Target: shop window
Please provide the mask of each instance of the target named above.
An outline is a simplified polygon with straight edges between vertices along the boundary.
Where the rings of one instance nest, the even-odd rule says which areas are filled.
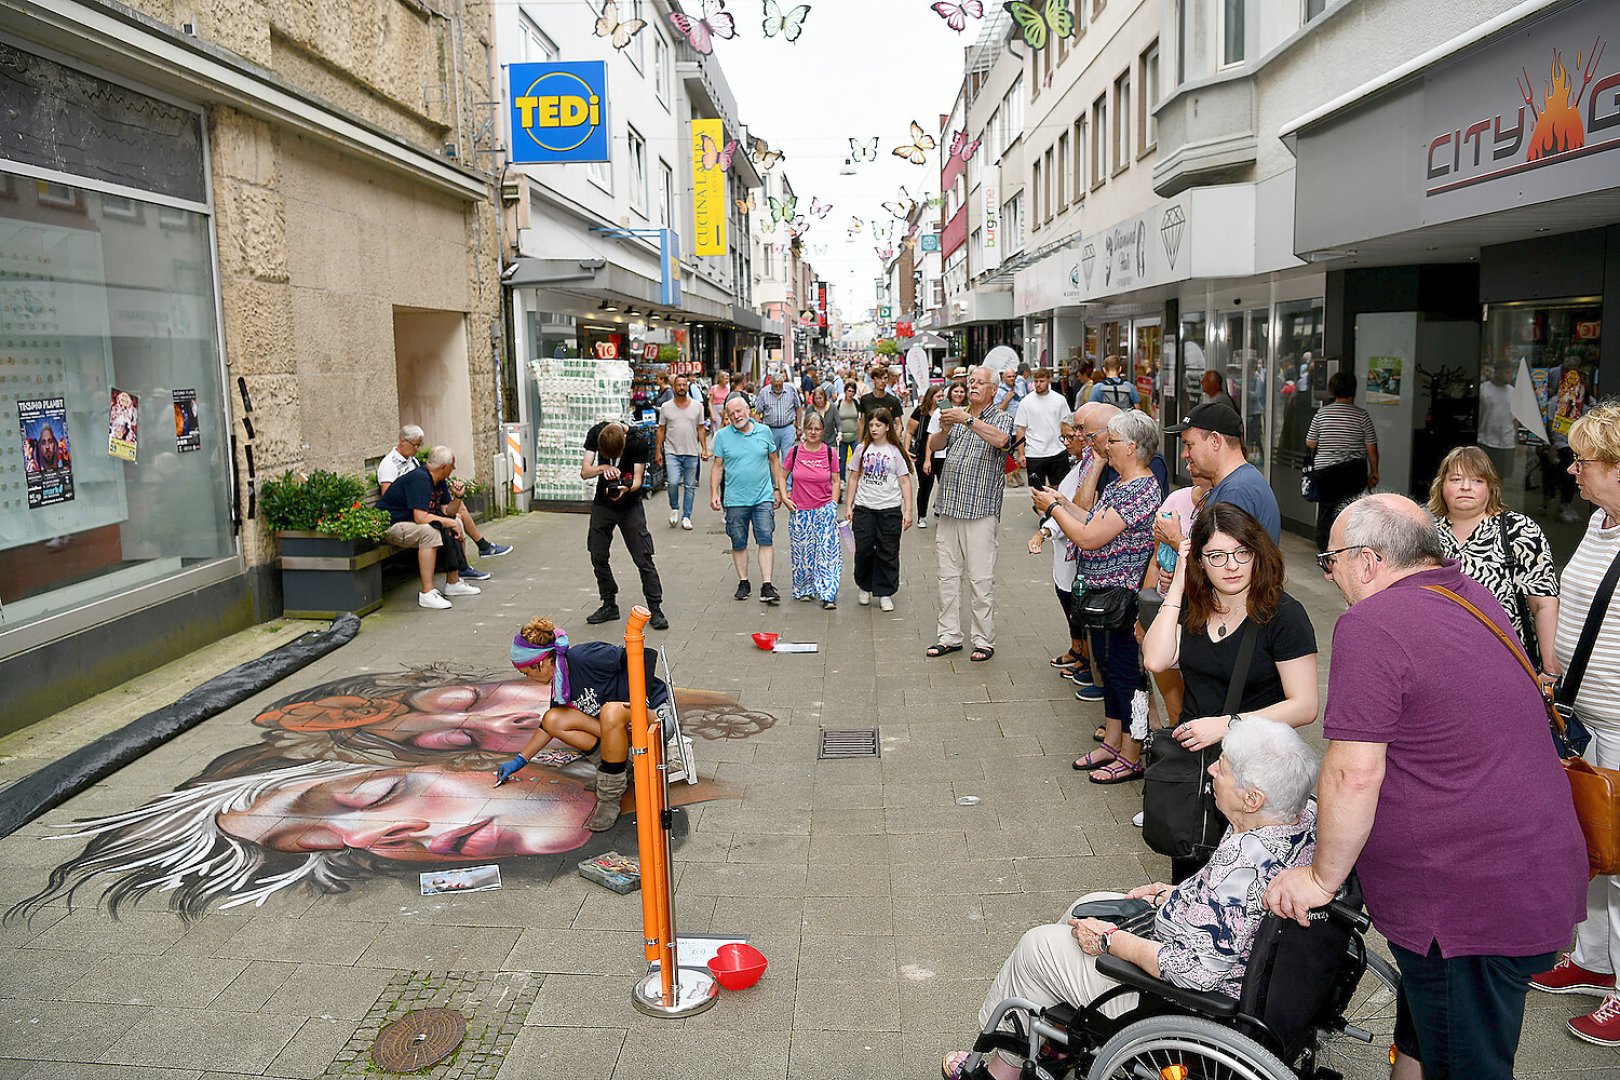
[[[236,554],[228,483],[232,467],[229,422],[223,391],[208,219],[200,213],[58,183],[46,184],[0,173],[13,197],[0,203],[0,421],[12,434],[0,440],[0,632],[126,592]]]

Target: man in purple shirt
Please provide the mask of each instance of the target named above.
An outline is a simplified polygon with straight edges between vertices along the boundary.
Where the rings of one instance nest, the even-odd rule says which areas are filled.
[[[1351,606],[1335,625],[1324,731],[1330,742],[1321,770],[1317,851],[1312,865],[1284,871],[1267,890],[1267,907],[1303,923],[1357,870],[1374,925],[1388,940],[1402,975],[1395,1042],[1405,1059],[1397,1063],[1396,1077],[1416,1075],[1418,1061],[1427,1079],[1511,1080],[1529,978],[1551,967],[1584,914],[1587,856],[1568,785],[1554,751],[1539,687],[1499,640],[1465,608],[1424,586],[1440,585],[1468,600],[1507,632],[1511,626],[1491,593],[1446,560],[1429,512],[1401,495],[1363,496],[1338,515],[1319,563]]]

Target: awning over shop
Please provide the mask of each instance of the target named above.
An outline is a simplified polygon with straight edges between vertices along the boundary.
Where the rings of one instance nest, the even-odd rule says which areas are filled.
[[[589,300],[632,304],[671,313],[676,312],[713,321],[730,321],[734,308],[687,291],[678,308],[660,308],[660,282],[600,259],[546,259],[526,257],[515,260],[503,275],[504,284],[511,288],[541,288],[574,294]]]

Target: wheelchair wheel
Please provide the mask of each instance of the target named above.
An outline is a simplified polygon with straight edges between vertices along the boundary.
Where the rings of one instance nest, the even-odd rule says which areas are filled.
[[[1347,1080],[1386,1080],[1390,1071],[1389,1051],[1392,1045],[1396,1016],[1396,999],[1400,983],[1399,973],[1393,963],[1369,949],[1366,955],[1366,968],[1343,1015],[1344,1023],[1371,1034],[1371,1042],[1363,1042],[1341,1030],[1323,1029],[1318,1034],[1316,1064],[1340,1073]]]
[[[1087,1080],[1296,1080],[1295,1075],[1280,1059],[1253,1040],[1232,1029],[1200,1017],[1161,1014],[1124,1027],[1097,1052]]]

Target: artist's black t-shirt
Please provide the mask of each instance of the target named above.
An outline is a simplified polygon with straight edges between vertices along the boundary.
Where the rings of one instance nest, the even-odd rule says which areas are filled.
[[[587,433],[584,444],[584,450],[596,455],[596,464],[617,467],[622,473],[622,482],[627,485],[634,481],[634,469],[637,464],[650,468],[653,458],[651,442],[636,429],[628,428],[624,452],[618,459],[607,458],[599,451],[598,444],[601,433],[611,421],[603,421],[593,426]],[[599,476],[593,501],[599,505],[612,506],[625,506],[645,495],[645,490],[615,500],[608,496],[609,481],[604,476]]]
[[[1268,623],[1259,626],[1244,692],[1237,711],[1262,710],[1285,699],[1277,663],[1315,654],[1318,650],[1313,626],[1303,605],[1286,593],[1281,594],[1278,612]],[[1182,715],[1184,720],[1227,715],[1225,705],[1242,638],[1248,623],[1247,619],[1233,628],[1224,639],[1212,640],[1207,632],[1194,634],[1183,627],[1178,663],[1186,686]]]
[[[419,466],[398,477],[378,499],[376,506],[389,513],[391,524],[415,521],[413,511],[418,510],[440,514],[440,507],[449,502],[448,483],[435,484],[427,468]]]
[[[569,704],[592,716],[597,716],[604,704],[611,702],[628,702],[630,697],[625,647],[607,642],[583,642],[568,648],[567,659],[571,699]],[[669,700],[669,687],[656,675],[658,656],[654,649],[644,648],[648,706],[656,710]]]

